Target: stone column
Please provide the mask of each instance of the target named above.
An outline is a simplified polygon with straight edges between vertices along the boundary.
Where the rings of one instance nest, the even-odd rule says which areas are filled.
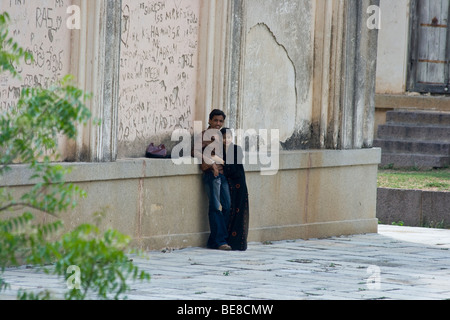
[[[199,75],[197,89],[198,95],[195,118],[198,121],[204,121],[205,126],[208,121],[208,115],[212,109],[222,109],[227,115],[227,120],[233,123],[234,113],[235,108],[229,108],[229,97],[228,92],[229,84],[227,75],[231,72],[229,63],[230,47],[228,42],[230,35],[230,11],[233,4],[233,0],[225,0],[217,1],[204,1],[201,6],[199,48]]]
[[[344,21],[345,25],[344,30],[342,72],[342,124],[340,144],[342,149],[355,149],[372,147],[373,142],[375,103],[376,60],[377,56],[378,29],[368,29],[367,22],[370,16],[367,11],[370,5],[375,5],[379,6],[379,0],[371,0],[353,1],[345,0],[344,17]]]
[[[79,87],[92,94],[92,98],[88,103],[94,119],[101,119],[101,125],[90,125],[86,127],[80,127],[80,133],[76,145],[77,149],[76,156],[76,161],[106,162],[115,161],[117,154],[116,136],[117,128],[118,93],[120,57],[121,25],[121,1],[111,0],[100,0],[94,1],[78,0],[82,15],[82,22],[81,29],[74,37],[72,63]]]
[[[316,2],[316,9],[314,79],[314,89],[312,131],[313,147],[329,149],[357,149],[371,147],[373,142],[375,102],[375,83],[378,31],[367,27],[367,21],[370,17],[367,9],[372,5],[379,5],[379,1],[369,0],[360,1],[346,0],[332,1],[322,0]]]
[[[230,127],[237,128],[241,126],[240,116],[239,112],[241,103],[241,95],[240,95],[242,87],[241,75],[243,50],[244,50],[243,44],[245,43],[245,32],[244,9],[245,1],[239,0],[231,0],[230,17],[231,15],[228,32],[229,32],[228,78],[227,86],[228,108]]]

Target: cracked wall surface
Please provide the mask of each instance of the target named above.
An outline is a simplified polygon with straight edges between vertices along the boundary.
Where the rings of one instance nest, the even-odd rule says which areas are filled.
[[[263,129],[280,129],[280,138],[283,142],[294,133],[296,108],[297,99],[295,66],[284,46],[278,43],[275,37],[266,24],[261,23],[253,27],[248,34],[246,44],[246,57],[244,76],[244,92],[243,127],[245,130],[254,128]],[[273,112],[276,110],[283,110],[283,112]]]
[[[242,54],[242,61],[236,60],[235,66],[242,68],[241,77],[236,79],[242,82],[241,89],[240,122],[245,128],[264,129],[280,129],[281,146],[286,150],[313,149],[338,149],[371,148],[373,140],[374,94],[375,88],[376,52],[378,32],[365,27],[368,18],[367,8],[372,5],[379,5],[379,0],[343,1],[283,0],[266,0],[262,6],[259,0],[245,0],[238,6],[242,19],[236,21],[242,24],[242,32],[234,34],[234,38],[243,38],[240,42],[245,50]],[[292,107],[292,98],[295,93],[295,107]]]
[[[279,129],[281,143],[287,142],[292,136],[302,137],[300,144],[309,140],[309,136],[312,111],[312,87],[314,44],[314,7],[310,1],[286,0],[269,0],[264,2],[264,7],[259,0],[246,0],[245,5],[245,42],[243,88],[242,121],[244,129],[252,128],[257,129]]]

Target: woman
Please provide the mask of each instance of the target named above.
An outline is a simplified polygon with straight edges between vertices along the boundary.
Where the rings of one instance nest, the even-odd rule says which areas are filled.
[[[230,217],[228,225],[228,244],[231,246],[232,250],[239,251],[247,251],[247,241],[249,225],[249,199],[244,168],[243,164],[244,156],[242,148],[232,143],[232,134],[231,130],[227,128],[223,128],[221,132],[223,136],[224,150],[224,174],[228,181],[230,187],[231,201],[231,208]]]

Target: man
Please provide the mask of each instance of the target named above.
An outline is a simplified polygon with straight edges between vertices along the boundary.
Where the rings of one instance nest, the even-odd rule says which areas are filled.
[[[231,250],[231,248],[227,243],[228,233],[227,229],[231,206],[231,199],[229,187],[226,177],[224,175],[223,161],[221,155],[223,152],[222,135],[220,131],[224,124],[226,117],[223,111],[215,109],[211,113],[209,117],[209,128],[201,133],[202,150],[194,148],[191,154],[201,161],[201,169],[203,172],[203,181],[207,195],[209,199],[209,208],[208,212],[210,228],[211,233],[207,244],[208,248],[223,250]]]

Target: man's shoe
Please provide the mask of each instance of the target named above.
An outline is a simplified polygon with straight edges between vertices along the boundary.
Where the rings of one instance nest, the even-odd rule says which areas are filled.
[[[221,245],[218,249],[220,250],[229,251],[233,249],[227,244],[223,244],[225,245]]]

